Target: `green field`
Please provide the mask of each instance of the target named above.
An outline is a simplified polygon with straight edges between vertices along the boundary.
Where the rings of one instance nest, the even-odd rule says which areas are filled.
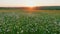
[[[18,9],[0,9],[0,34],[60,34],[60,10],[37,10],[36,12],[30,13],[29,13],[26,11]]]

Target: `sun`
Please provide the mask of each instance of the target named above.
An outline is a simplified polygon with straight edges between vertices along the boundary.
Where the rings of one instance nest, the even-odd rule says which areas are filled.
[[[36,2],[29,0],[26,2],[25,3],[25,7],[28,7],[24,9],[29,13],[31,13],[35,12],[35,11],[37,4]]]

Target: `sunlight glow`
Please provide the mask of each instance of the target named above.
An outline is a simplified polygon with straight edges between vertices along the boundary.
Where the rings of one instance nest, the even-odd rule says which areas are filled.
[[[24,4],[28,7],[32,7],[31,8],[35,6],[36,6],[36,2],[32,1],[29,1]]]

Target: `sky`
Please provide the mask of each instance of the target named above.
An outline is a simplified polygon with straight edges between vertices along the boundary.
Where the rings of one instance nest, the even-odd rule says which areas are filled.
[[[0,0],[0,7],[19,7],[32,6],[60,6],[60,0]]]

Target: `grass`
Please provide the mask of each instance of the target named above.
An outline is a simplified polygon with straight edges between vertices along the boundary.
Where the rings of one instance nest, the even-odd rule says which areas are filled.
[[[0,9],[0,34],[60,34],[60,10],[38,10],[38,12],[28,13],[23,10],[17,9],[10,9],[6,10],[2,9],[1,11]]]

